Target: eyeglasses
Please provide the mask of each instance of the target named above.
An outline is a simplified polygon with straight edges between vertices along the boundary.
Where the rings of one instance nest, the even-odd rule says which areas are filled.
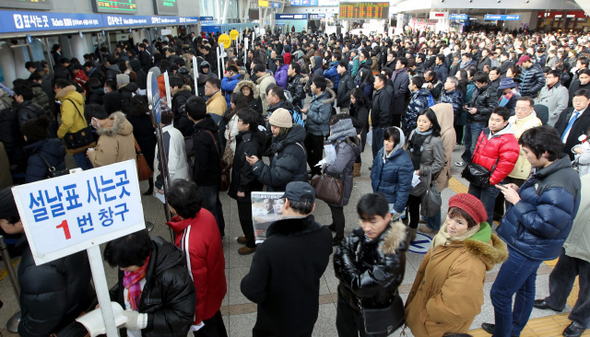
[[[579,98],[575,98],[574,97],[573,102],[586,102],[587,100],[587,98],[581,97]]]

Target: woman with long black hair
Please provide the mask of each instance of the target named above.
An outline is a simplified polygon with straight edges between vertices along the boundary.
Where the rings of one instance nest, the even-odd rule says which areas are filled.
[[[363,90],[363,94],[364,93],[366,97],[371,98],[373,93],[373,89],[374,77],[371,70],[368,68],[364,67],[359,70],[360,75],[360,79],[358,84],[357,82],[357,87]]]
[[[421,198],[430,187],[427,183],[435,184],[439,173],[444,168],[445,158],[444,144],[440,134],[441,128],[434,111],[427,109],[419,113],[417,121],[417,128],[410,133],[406,146],[407,151],[414,167],[414,175],[419,176],[420,180],[419,184],[413,187],[407,203],[410,216],[408,228],[407,244],[414,240],[420,216],[420,210]]]

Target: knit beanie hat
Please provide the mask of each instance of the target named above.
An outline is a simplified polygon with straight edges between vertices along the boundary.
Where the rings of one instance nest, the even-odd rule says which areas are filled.
[[[453,207],[457,207],[468,213],[474,220],[478,224],[487,221],[487,213],[483,204],[479,199],[474,196],[470,194],[465,193],[461,193],[453,196],[449,200],[449,208]]]
[[[287,110],[283,108],[279,108],[273,112],[269,119],[269,123],[273,126],[279,127],[290,128],[293,126],[291,113]]]
[[[330,126],[330,129],[332,134],[329,138],[330,141],[334,141],[341,137],[353,137],[357,135],[356,130],[353,125],[351,118],[346,118],[340,120],[334,124]]]

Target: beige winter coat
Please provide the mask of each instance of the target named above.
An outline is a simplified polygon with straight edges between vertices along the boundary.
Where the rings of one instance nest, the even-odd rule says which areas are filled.
[[[514,130],[516,139],[517,138],[518,140],[525,131],[534,127],[541,126],[542,124],[541,120],[537,117],[535,112],[533,111],[530,115],[522,119],[518,119],[514,116],[510,117],[509,123],[513,125]],[[530,173],[531,169],[531,165],[527,159],[521,145],[519,156],[517,161],[512,172],[508,176],[515,179],[519,179],[526,180]]]
[[[115,112],[110,115],[108,123],[97,129],[97,133],[99,137],[95,150],[88,152],[88,157],[94,168],[99,167],[136,158],[135,139],[133,135],[133,127],[122,112]]]
[[[263,110],[263,116],[267,116],[268,106],[266,91],[267,87],[272,84],[276,85],[276,82],[273,76],[267,73],[265,73],[262,77],[258,78],[257,83],[258,83],[257,87],[260,94]]]
[[[441,192],[448,187],[449,180],[452,176],[451,168],[452,156],[456,142],[456,135],[454,127],[454,113],[453,106],[449,103],[440,103],[430,107],[434,111],[441,128],[441,137],[443,141],[445,152],[445,163],[443,168],[437,179],[437,189]]]

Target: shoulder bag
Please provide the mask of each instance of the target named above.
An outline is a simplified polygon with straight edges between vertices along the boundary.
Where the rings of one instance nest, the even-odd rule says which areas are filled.
[[[70,101],[80,116],[84,121],[87,126],[84,128],[74,133],[67,133],[63,138],[64,143],[67,149],[77,149],[84,148],[88,147],[95,142],[94,137],[92,133],[92,127],[88,125],[85,117],[80,111],[75,103],[70,99],[66,101]]]
[[[52,178],[61,176],[69,174],[69,170],[67,169],[57,170],[54,166],[50,164],[43,154],[39,152],[40,153],[36,153],[41,157],[48,169],[47,178]]]
[[[436,183],[436,179],[433,184],[432,178],[433,174],[430,174],[427,181],[426,189],[425,193],[421,196],[421,215],[427,217],[431,217],[437,214],[441,208],[442,202],[441,194],[438,190]]]
[[[367,308],[363,307],[360,298],[358,300],[358,304],[361,311],[364,323],[365,332],[370,335],[386,334],[388,335],[392,333],[404,324],[405,320],[405,311],[403,301],[399,295],[396,295],[393,299],[390,305],[384,308]]]
[[[137,142],[137,140],[135,140],[136,156],[136,161],[138,173],[138,180],[141,181],[148,180],[152,175],[152,171],[147,162]]]
[[[486,189],[490,186],[489,181],[492,173],[495,169],[499,161],[499,157],[493,166],[491,171],[480,165],[473,162],[473,159],[479,147],[479,143],[477,147],[472,155],[472,161],[468,163],[465,168],[461,174],[462,177],[469,181],[472,185],[481,189]]]
[[[331,204],[340,204],[342,200],[343,196],[344,189],[343,180],[330,176],[326,174],[321,174],[323,175],[318,175],[312,178],[310,182],[311,186],[315,189],[317,198]]]
[[[219,164],[221,168],[220,191],[226,191],[229,189],[230,183],[230,173],[231,165],[223,163],[222,158],[220,154],[219,147],[217,141],[215,137],[211,131],[206,130],[205,132],[207,132],[211,137],[214,143],[219,159]]]

